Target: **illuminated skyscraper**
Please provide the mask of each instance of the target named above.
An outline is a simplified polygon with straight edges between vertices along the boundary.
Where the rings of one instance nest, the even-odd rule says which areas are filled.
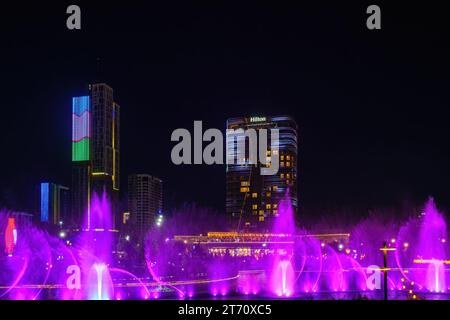
[[[133,230],[139,242],[142,241],[146,234],[157,223],[157,216],[162,215],[162,195],[162,180],[147,174],[133,174],[128,177],[128,207]]]
[[[89,96],[79,96],[72,99],[72,185],[71,195],[72,193],[72,206],[71,213],[66,222],[70,227],[80,227],[85,213],[89,211],[89,207],[91,192],[91,153],[91,140],[92,136],[91,129],[92,124],[90,98]]]
[[[234,224],[238,230],[247,229],[256,229],[260,231],[268,230],[273,219],[278,216],[278,206],[286,191],[296,213],[298,208],[297,189],[297,125],[294,119],[288,116],[276,116],[272,117],[244,117],[227,119],[227,128],[232,130],[243,129],[243,133],[248,129],[255,129],[256,133],[260,129],[268,129],[268,136],[270,140],[270,129],[279,129],[279,151],[270,150],[270,141],[266,153],[268,160],[272,152],[279,152],[279,171],[273,175],[261,175],[261,165],[259,161],[255,164],[250,164],[248,160],[249,156],[248,138],[243,134],[237,135],[235,139],[230,139],[227,134],[227,152],[236,154],[238,140],[243,139],[246,143],[246,155],[237,155],[244,158],[245,164],[227,164],[226,171],[226,213],[233,218]]]
[[[111,202],[114,218],[117,214],[118,206],[118,196],[120,180],[120,106],[113,99],[113,89],[104,83],[97,83],[89,86],[89,96],[73,97],[73,120],[72,153],[73,168],[72,173],[72,214],[69,222],[75,227],[80,227],[85,215],[90,216],[90,200],[93,192],[100,194],[105,192]],[[86,225],[89,226],[89,217]]]

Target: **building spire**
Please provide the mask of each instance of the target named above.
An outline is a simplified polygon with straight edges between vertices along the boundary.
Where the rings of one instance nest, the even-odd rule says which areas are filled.
[[[98,83],[102,82],[102,62],[100,57],[97,57],[96,60],[96,66],[95,79],[94,79],[96,83]]]

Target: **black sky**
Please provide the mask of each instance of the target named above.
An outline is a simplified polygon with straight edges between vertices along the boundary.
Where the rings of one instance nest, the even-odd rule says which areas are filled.
[[[32,210],[35,188],[41,180],[48,180],[70,185],[71,97],[84,94],[88,83],[96,78],[96,59],[101,58],[101,77],[115,89],[115,99],[122,107],[121,133],[122,186],[124,191],[127,173],[146,172],[162,178],[165,184],[165,206],[171,208],[185,201],[193,201],[223,210],[225,197],[224,166],[176,166],[170,162],[171,132],[178,127],[192,129],[194,120],[203,120],[204,126],[224,129],[226,118],[243,115],[293,114],[299,125],[299,198],[304,211],[323,206],[354,206],[364,208],[391,205],[407,199],[421,202],[430,194],[445,208],[450,208],[449,95],[450,32],[445,7],[438,1],[415,3],[407,1],[374,2],[382,8],[382,30],[370,31],[365,26],[367,6],[372,2],[356,1],[299,1],[295,4],[241,3],[227,4],[207,1],[155,4],[145,1],[79,3],[82,10],[82,31],[68,31],[65,26],[67,3],[38,2],[31,5],[22,4],[3,8],[0,24],[1,45],[0,64],[1,115],[0,120],[0,205],[22,210]]]

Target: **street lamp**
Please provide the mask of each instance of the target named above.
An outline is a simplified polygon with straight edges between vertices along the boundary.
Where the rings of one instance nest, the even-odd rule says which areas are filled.
[[[387,252],[390,251],[394,251],[397,249],[395,248],[391,248],[387,246],[387,242],[385,240],[383,247],[379,249],[382,251],[383,251],[383,255],[384,265],[383,269],[384,279],[384,300],[388,300],[388,270],[389,270],[387,266]]]

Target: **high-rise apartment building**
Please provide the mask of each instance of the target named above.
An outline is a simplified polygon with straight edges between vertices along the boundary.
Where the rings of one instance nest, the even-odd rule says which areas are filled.
[[[273,117],[240,117],[227,120],[227,129],[234,130],[242,129],[242,134],[235,135],[231,140],[227,134],[227,152],[236,153],[238,141],[242,138],[246,143],[246,154],[237,156],[244,158],[242,163],[226,164],[226,210],[228,215],[232,217],[237,230],[250,229],[264,231],[269,229],[272,221],[278,216],[278,207],[281,200],[287,195],[296,213],[298,207],[297,188],[297,159],[298,149],[297,132],[298,128],[294,119],[288,116],[275,116]],[[273,175],[261,175],[261,162],[253,163],[248,162],[249,154],[248,139],[244,132],[248,129],[255,129],[256,133],[260,129],[268,129],[268,136],[270,140],[270,129],[279,129],[279,150],[271,150],[269,141],[266,152],[267,160],[272,156],[272,152],[278,152],[279,162],[279,171]]]
[[[147,174],[133,174],[128,177],[128,209],[129,211],[131,224],[138,241],[142,241],[147,233],[155,224],[158,216],[162,214],[163,199],[162,180]]]

